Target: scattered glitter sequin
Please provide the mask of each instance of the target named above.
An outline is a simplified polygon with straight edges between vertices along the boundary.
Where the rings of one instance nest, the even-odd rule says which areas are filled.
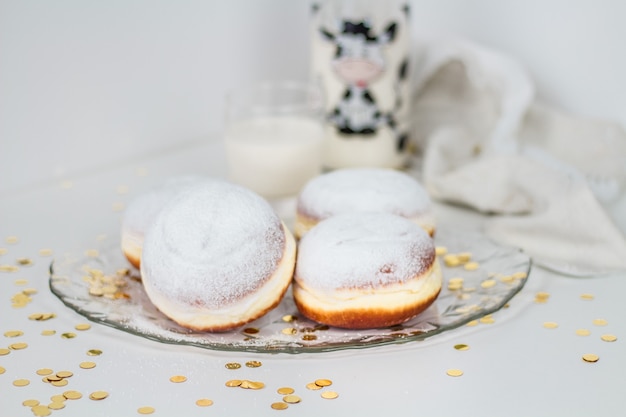
[[[283,395],[287,395],[292,394],[296,391],[292,388],[290,387],[282,387],[277,389],[277,393]]]
[[[90,356],[98,356],[102,354],[103,353],[102,350],[98,349],[91,349],[87,351],[87,355]]]
[[[285,403],[294,404],[301,402],[301,398],[299,396],[295,395],[287,395],[283,397],[283,400]]]
[[[48,408],[52,410],[60,410],[64,408],[65,408],[65,406],[64,402],[60,402],[54,401],[49,404],[48,403]]]
[[[9,337],[10,338],[22,336],[24,334],[23,331],[19,330],[9,330],[11,331],[6,331],[4,334],[5,337]]]
[[[594,294],[584,293],[580,295],[580,298],[583,300],[593,300],[594,298]]]
[[[65,391],[63,394],[64,397],[69,400],[78,400],[78,399],[82,398],[82,394],[78,391],[72,390],[68,390],[70,391]]]
[[[459,377],[463,375],[463,371],[459,369],[448,369],[446,372],[447,375],[453,377]]]
[[[471,327],[475,326],[479,324],[479,321],[477,320],[473,320],[469,321],[466,325],[466,326]]]
[[[29,400],[24,400],[22,403],[23,406],[32,407],[39,405],[41,403],[37,400],[33,399],[27,399]]]
[[[89,397],[91,400],[95,400],[97,401],[102,400],[108,397],[108,392],[104,391],[93,391],[89,396]]]
[[[255,334],[259,333],[260,330],[257,328],[246,328],[242,331],[247,334]]]
[[[16,236],[8,236],[7,238],[6,236],[5,242],[8,244],[16,244],[19,242],[19,238]]]
[[[262,366],[262,364],[260,361],[252,360],[246,362],[246,366],[250,368],[256,368]]]
[[[306,388],[310,390],[319,390],[323,387],[317,385],[313,382],[306,384]]]
[[[547,329],[554,329],[558,327],[558,323],[550,321],[548,321],[543,323],[543,327]]]
[[[337,392],[333,391],[325,391],[321,393],[321,397],[325,399],[335,399],[339,396]]]
[[[241,364],[236,362],[230,362],[225,364],[226,369],[233,370],[239,369],[241,368]]]
[[[0,348],[0,356],[8,355],[11,351],[10,349],[2,348]]]
[[[20,350],[24,349],[28,347],[28,344],[23,342],[19,342],[21,343],[14,343],[10,345],[9,346],[10,349],[15,350]]]
[[[0,272],[15,272],[19,271],[19,267],[14,265],[10,265],[5,264],[1,265],[0,266]]]
[[[53,372],[53,370],[49,368],[42,368],[36,371],[37,375],[44,376],[51,375]]]
[[[200,399],[196,400],[195,404],[200,407],[205,407],[213,405],[213,400],[205,398]]]
[[[50,415],[51,413],[50,409],[47,406],[43,405],[37,405],[33,407],[32,406],[31,410],[35,416],[40,417],[45,417]]]
[[[601,340],[607,342],[615,342],[617,339],[618,338],[614,335],[610,334],[605,334],[601,336]]]
[[[224,384],[228,387],[237,387],[241,386],[241,385],[243,381],[241,380],[229,380]]]
[[[587,329],[577,329],[575,333],[579,336],[588,336],[592,333]]]
[[[315,385],[322,387],[332,386],[332,381],[328,379],[318,379],[314,381]]]
[[[469,262],[464,265],[464,269],[468,271],[474,271],[478,269],[479,267],[479,263],[475,262]]]
[[[493,279],[489,279],[484,281],[480,283],[481,288],[486,289],[488,289],[494,287],[497,283],[497,281]]]
[[[150,406],[146,406],[138,408],[137,412],[140,414],[144,415],[151,414],[155,412],[155,408]]]
[[[31,266],[35,263],[29,258],[18,258],[17,260],[16,258],[16,263],[20,266]]]
[[[169,380],[174,383],[179,383],[186,382],[188,378],[182,375],[177,375],[170,377],[170,379]]]
[[[464,351],[469,350],[469,346],[466,344],[456,344],[455,346],[454,344],[454,349],[461,351]]]
[[[61,336],[64,339],[72,339],[76,337],[76,334],[71,332],[65,332],[67,333],[62,333]]]
[[[81,362],[79,365],[80,368],[85,369],[91,369],[96,367],[96,363],[88,361],[84,361],[86,362]]]
[[[287,404],[283,402],[275,402],[271,404],[271,408],[277,410],[284,410],[288,408],[289,407],[288,404]]]
[[[493,318],[491,314],[488,314],[479,319],[479,322],[485,324],[491,324],[495,323],[495,319]]]
[[[317,340],[317,336],[313,334],[306,334],[302,336],[302,340],[307,341],[312,341]]]
[[[292,327],[287,327],[289,328],[283,328],[281,331],[282,334],[288,335],[292,335],[297,334],[297,329]]]
[[[446,247],[442,246],[436,246],[435,251],[436,255],[438,256],[442,256],[448,253],[448,249]]]
[[[50,336],[56,334],[56,331],[54,330],[49,329],[45,330],[42,330],[41,335],[44,336]]]
[[[42,256],[50,256],[54,253],[53,252],[51,249],[46,249],[48,248],[39,250],[39,255]]]
[[[26,386],[30,384],[30,381],[27,379],[18,379],[13,381],[13,385],[18,387],[22,387]]]
[[[23,286],[28,284],[28,280],[24,279],[18,279],[14,281],[14,285],[19,286]]]
[[[81,331],[89,330],[91,327],[91,325],[87,323],[80,323],[82,324],[77,324],[75,327],[76,330]]]
[[[582,358],[585,362],[596,362],[599,360],[599,356],[595,354],[588,353],[583,355]]]
[[[73,372],[69,371],[60,371],[56,373],[56,376],[60,378],[69,378],[73,376]]]
[[[593,324],[596,326],[606,326],[608,323],[608,321],[604,319],[598,318],[593,320]]]

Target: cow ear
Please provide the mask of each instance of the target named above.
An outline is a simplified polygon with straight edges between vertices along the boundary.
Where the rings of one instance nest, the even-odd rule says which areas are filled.
[[[330,32],[324,28],[322,26],[319,30],[319,31],[323,38],[329,41],[333,41],[335,40],[335,36]]]
[[[382,35],[380,36],[382,43],[387,43],[392,42],[395,38],[397,30],[397,26],[396,22],[392,22],[384,31]]]

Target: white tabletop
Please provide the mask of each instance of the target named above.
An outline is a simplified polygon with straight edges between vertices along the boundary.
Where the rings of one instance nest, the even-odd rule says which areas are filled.
[[[192,347],[162,344],[94,323],[88,331],[75,330],[75,326],[88,320],[64,306],[48,289],[48,269],[51,259],[70,250],[95,248],[101,235],[117,236],[123,207],[132,197],[171,176],[190,173],[224,176],[223,151],[219,143],[205,143],[74,177],[60,183],[43,184],[2,196],[0,203],[0,248],[6,249],[0,257],[0,265],[17,265],[18,258],[32,259],[33,266],[20,266],[16,272],[0,272],[0,334],[0,349],[23,341],[28,347],[0,356],[0,408],[2,416],[30,416],[32,411],[21,403],[31,398],[49,405],[51,396],[73,389],[82,393],[82,399],[66,401],[64,409],[51,413],[69,416],[134,416],[142,406],[154,407],[157,416],[253,415],[292,415],[305,416],[391,413],[434,416],[579,416],[620,414],[626,409],[624,386],[626,371],[626,324],[623,298],[626,293],[625,273],[583,279],[560,276],[535,266],[525,287],[510,303],[510,307],[493,314],[494,323],[456,329],[420,342],[316,354],[262,354],[221,352]],[[437,206],[438,222],[449,227],[480,229],[482,217],[457,208]],[[35,372],[42,368],[72,371],[66,387],[54,387]],[[302,400],[283,411],[273,410],[269,405],[282,399],[277,388],[291,386]],[[320,398],[320,392],[306,389],[306,384],[320,378],[330,379],[339,397],[332,400]],[[226,380],[245,379],[264,382],[265,388],[258,390],[233,389],[225,386]],[[12,306],[11,298],[27,288],[37,289],[30,302],[20,309]],[[259,368],[225,369],[226,362],[262,361]],[[46,321],[29,320],[29,314],[52,312],[56,317]],[[107,391],[108,397],[97,402],[88,398],[94,391]],[[540,291],[550,293],[547,303],[535,303],[535,294]],[[585,362],[581,357],[589,352],[600,356],[596,363]],[[203,397],[213,400],[213,406],[201,407],[194,403]],[[452,367],[464,371],[461,377],[447,376],[446,371]],[[185,383],[173,383],[168,379],[177,374],[188,378]],[[97,364],[94,369],[83,369],[78,365],[87,360]],[[616,335],[618,341],[606,342],[600,338],[606,334]],[[24,335],[11,338],[4,333],[19,329]],[[89,349],[103,350],[101,356],[87,356]],[[454,344],[468,344],[469,351],[455,350]],[[29,379],[27,386],[14,386],[14,380]],[[594,325],[594,318],[607,320],[605,326]],[[558,323],[557,328],[544,328],[545,321]],[[588,329],[589,336],[578,336],[577,329]],[[74,332],[77,336],[66,340],[61,334]],[[56,330],[54,335],[42,336],[42,330]],[[46,248],[53,251],[52,257],[39,253]],[[592,300],[581,298],[581,294],[593,294]]]

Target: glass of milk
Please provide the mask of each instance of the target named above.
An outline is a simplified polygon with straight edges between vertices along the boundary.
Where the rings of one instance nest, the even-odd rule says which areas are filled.
[[[282,198],[296,195],[307,181],[321,172],[325,130],[323,120],[324,105],[321,90],[313,84],[291,81],[267,82],[238,89],[227,95],[225,105],[225,142],[230,180],[248,188],[267,198]]]

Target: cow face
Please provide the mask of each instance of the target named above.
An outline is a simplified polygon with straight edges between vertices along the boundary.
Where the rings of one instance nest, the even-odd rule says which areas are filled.
[[[381,47],[394,40],[396,32],[396,23],[390,24],[380,36],[375,36],[372,32],[370,25],[367,21],[354,22],[350,21],[342,21],[341,30],[337,35],[322,29],[321,33],[326,39],[335,43],[336,51],[333,60],[333,68],[338,77],[347,84],[365,87],[380,76],[384,70],[385,64]]]

